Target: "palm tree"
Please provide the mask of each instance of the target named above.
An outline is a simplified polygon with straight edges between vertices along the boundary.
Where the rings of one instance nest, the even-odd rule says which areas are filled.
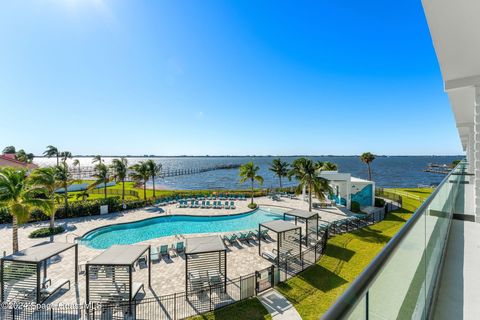
[[[312,209],[312,194],[316,195],[318,199],[325,199],[324,191],[330,193],[333,191],[327,182],[329,181],[316,175],[317,170],[315,164],[310,159],[302,158],[297,158],[292,164],[292,168],[288,174],[289,180],[291,177],[295,177],[298,180],[299,184],[296,190],[297,194],[301,193],[304,187],[307,188],[309,195],[309,211],[313,210]]]
[[[250,179],[251,183],[251,203],[253,206],[254,187],[254,183],[255,179],[260,185],[262,185],[264,180],[262,176],[258,175],[259,167],[255,166],[253,162],[249,162],[240,166],[240,170],[239,174],[241,178],[239,183],[243,183]]]
[[[96,163],[100,163],[102,162],[102,158],[101,155],[97,155],[95,156],[94,156],[92,160],[92,164]]]
[[[146,184],[148,180],[150,177],[150,171],[148,166],[145,161],[141,161],[130,167],[132,171],[130,174],[131,178],[138,183],[143,183],[144,195],[144,200],[146,200]]]
[[[372,179],[371,164],[375,159],[375,156],[371,153],[370,152],[366,152],[361,155],[360,156],[360,160],[367,165],[368,169],[368,178],[371,182]]]
[[[2,152],[4,154],[16,154],[16,148],[13,146],[8,146],[4,148]]]
[[[162,171],[162,165],[157,163],[151,159],[150,159],[146,161],[146,165],[148,166],[150,174],[151,179],[152,177],[153,187],[153,195],[154,199],[156,197],[155,192],[155,181],[156,177],[160,175]]]
[[[73,167],[77,168],[78,178],[81,178],[81,165],[79,159],[74,159],[73,164],[72,162]]]
[[[56,157],[57,161],[57,163],[55,164],[59,165],[59,152],[57,148],[51,145],[49,145],[46,150],[43,154],[45,157],[50,158],[54,156]]]
[[[67,151],[64,151],[60,153],[59,156],[61,158],[62,162],[64,162],[65,163],[67,159],[71,159],[72,157],[72,156],[71,152]]]
[[[34,170],[30,175],[29,178],[31,185],[43,187],[45,191],[44,196],[48,202],[50,202],[49,210],[43,212],[50,217],[50,229],[53,229],[55,226],[55,215],[56,209],[55,205],[56,201],[56,190],[62,187],[62,182],[58,178],[57,171],[57,167],[45,167]]]
[[[279,177],[280,190],[282,187],[282,177],[286,177],[288,173],[289,164],[287,162],[283,161],[279,158],[273,160],[269,170],[275,173],[275,175]]]
[[[99,163],[95,166],[94,170],[95,172],[92,176],[96,178],[96,181],[89,186],[89,189],[93,188],[98,185],[103,184],[104,188],[104,197],[106,200],[107,196],[107,183],[111,181],[109,167],[107,166],[103,163]]]
[[[27,222],[31,212],[34,208],[38,208],[47,211],[52,209],[50,207],[51,203],[45,199],[39,198],[39,195],[45,191],[43,188],[29,184],[27,177],[27,171],[23,169],[5,168],[0,169],[0,203],[6,207],[8,211],[12,216],[12,230],[13,234],[12,239],[12,247],[14,253],[18,252],[19,247],[18,240],[18,225]]]
[[[64,191],[63,196],[64,194],[64,198],[65,212],[68,212],[68,188],[74,181],[71,174],[69,170],[68,164],[65,162],[63,162],[55,167],[56,169],[57,179],[60,183],[60,184]]]
[[[127,176],[128,168],[128,161],[127,159],[122,157],[121,159],[113,159],[111,166],[112,171],[112,175],[116,182],[122,182],[122,200],[124,200],[125,196],[125,180]]]
[[[319,171],[334,171],[338,170],[338,168],[337,164],[328,161],[322,162],[324,161],[317,161],[315,164],[315,169]]]

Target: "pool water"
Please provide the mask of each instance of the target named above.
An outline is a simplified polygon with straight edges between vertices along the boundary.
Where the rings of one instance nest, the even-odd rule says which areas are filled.
[[[161,237],[183,234],[208,233],[236,231],[251,229],[257,229],[259,223],[274,220],[279,220],[283,219],[283,214],[286,210],[274,208],[260,208],[248,213],[226,216],[183,216],[181,215],[165,216],[134,222],[114,225],[102,227],[89,232],[83,236],[80,242],[92,248],[99,249],[105,249],[116,244],[131,244]]]

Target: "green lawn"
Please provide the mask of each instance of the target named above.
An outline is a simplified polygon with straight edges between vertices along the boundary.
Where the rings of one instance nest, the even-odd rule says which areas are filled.
[[[385,220],[374,225],[350,233],[337,236],[329,239],[325,254],[317,264],[284,283],[278,285],[278,290],[289,299],[304,319],[317,319],[328,309],[350,284],[366,267],[412,215],[412,210],[400,209],[395,212],[390,213]],[[421,202],[406,197],[403,203],[408,207],[418,207]]]
[[[268,320],[272,319],[268,312],[257,298],[250,298],[250,299],[242,301],[208,313],[193,317],[187,319],[192,320],[212,320],[217,319],[233,320],[237,319],[260,320]]]

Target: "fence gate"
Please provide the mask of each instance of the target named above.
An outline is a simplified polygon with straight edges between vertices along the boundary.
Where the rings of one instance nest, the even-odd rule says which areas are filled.
[[[257,294],[262,292],[273,287],[274,285],[274,267],[272,264],[272,266],[259,271],[255,271],[256,286],[256,290]]]

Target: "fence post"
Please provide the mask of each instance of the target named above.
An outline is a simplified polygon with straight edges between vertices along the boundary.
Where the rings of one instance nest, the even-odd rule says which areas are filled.
[[[213,311],[212,302],[212,287],[210,284],[209,288],[210,294],[210,311]]]
[[[173,315],[174,320],[178,319],[177,318],[176,314],[177,312],[177,306],[176,291],[174,294],[174,317]]]

